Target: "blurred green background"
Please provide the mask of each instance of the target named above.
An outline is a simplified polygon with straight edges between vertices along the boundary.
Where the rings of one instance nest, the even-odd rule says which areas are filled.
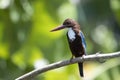
[[[93,54],[99,51],[104,52],[102,53],[108,52],[106,53],[118,51],[120,50],[120,4],[120,0],[0,0],[0,80],[13,80],[18,77],[36,68],[43,67],[48,64],[56,62],[61,60],[70,59],[71,57],[71,53],[69,49],[66,37],[66,30],[59,31],[57,32],[51,33],[50,30],[59,25],[67,18],[72,18],[76,20],[81,24],[81,28],[85,36],[87,44],[87,53],[89,54]],[[84,70],[85,78],[88,80],[116,80],[120,79],[120,57],[115,59],[108,60],[104,63],[100,63],[96,61],[85,62],[84,65]],[[43,73],[38,76],[34,79],[32,80],[82,80],[79,75],[78,68],[77,64],[73,64],[68,66],[57,69]]]

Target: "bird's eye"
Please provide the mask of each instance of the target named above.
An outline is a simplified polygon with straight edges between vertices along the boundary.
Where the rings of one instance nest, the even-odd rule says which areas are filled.
[[[72,24],[70,22],[66,22],[63,24],[67,25]]]

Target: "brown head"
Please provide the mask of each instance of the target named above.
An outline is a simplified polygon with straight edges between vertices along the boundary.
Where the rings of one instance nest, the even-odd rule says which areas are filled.
[[[51,31],[51,32],[60,30],[66,28],[72,28],[74,30],[79,30],[80,28],[78,23],[72,19],[69,18],[65,20],[62,25],[61,25],[57,27],[52,30]]]

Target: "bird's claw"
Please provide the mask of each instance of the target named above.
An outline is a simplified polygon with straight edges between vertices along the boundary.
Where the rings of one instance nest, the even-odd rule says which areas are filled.
[[[70,59],[70,63],[74,57],[73,54],[71,58]]]

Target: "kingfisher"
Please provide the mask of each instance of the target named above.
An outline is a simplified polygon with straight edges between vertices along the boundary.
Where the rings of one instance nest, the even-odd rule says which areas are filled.
[[[69,18],[65,20],[62,25],[59,26],[51,30],[51,32],[56,31],[63,29],[68,28],[67,36],[68,44],[69,42],[69,47],[72,53],[72,59],[73,57],[73,56],[78,57],[83,57],[81,56],[86,55],[86,43],[83,32],[81,31],[80,26],[81,25],[77,24],[79,23],[74,20]],[[78,64],[80,76],[83,77],[84,77],[83,70],[83,62],[79,62]]]

